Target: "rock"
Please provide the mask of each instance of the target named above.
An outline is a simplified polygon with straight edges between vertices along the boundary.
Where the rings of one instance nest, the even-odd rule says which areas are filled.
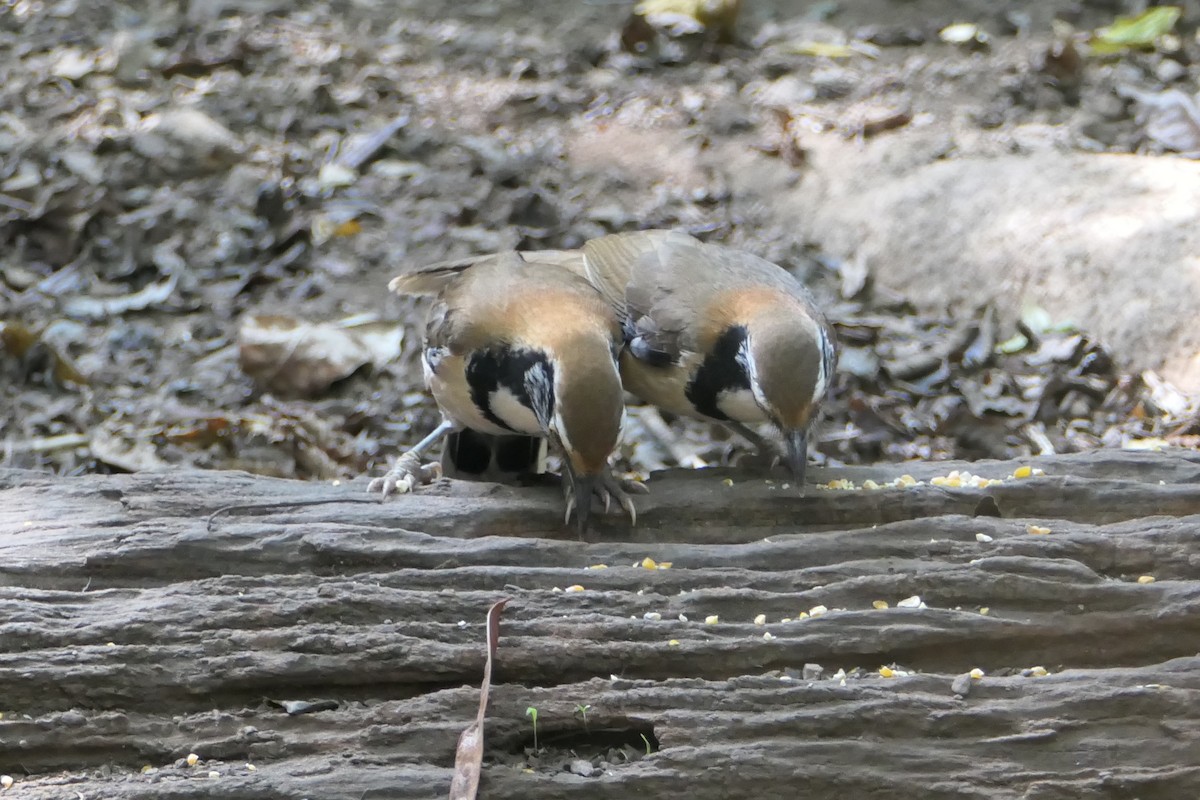
[[[807,663],[803,666],[802,673],[802,679],[811,681],[820,680],[824,672],[823,668],[819,664]]]
[[[969,673],[963,673],[955,678],[951,684],[951,691],[955,694],[960,695],[964,697],[968,695],[972,686],[973,680]]]
[[[568,766],[568,771],[574,774],[584,777],[590,777],[596,773],[597,769],[589,760],[583,759],[573,759]]]

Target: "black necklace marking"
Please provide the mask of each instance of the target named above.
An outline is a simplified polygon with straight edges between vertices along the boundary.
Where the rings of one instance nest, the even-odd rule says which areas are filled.
[[[484,417],[496,426],[518,432],[495,414],[491,407],[491,395],[502,388],[507,390],[523,405],[530,409],[543,426],[547,426],[554,413],[554,367],[543,352],[503,346],[473,353],[467,362],[466,377],[471,393],[471,399]]]
[[[748,335],[745,326],[731,326],[724,331],[717,340],[713,349],[706,357],[685,389],[685,395],[697,411],[713,419],[726,421],[730,418],[719,408],[718,401],[722,392],[751,389],[750,378],[747,370],[745,349]]]

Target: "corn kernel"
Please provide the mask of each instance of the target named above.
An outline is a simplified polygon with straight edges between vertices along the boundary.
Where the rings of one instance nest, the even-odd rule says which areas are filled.
[[[680,645],[680,641],[676,639],[671,639],[667,643],[669,647],[677,647]]]
[[[566,587],[563,591],[567,593],[575,593],[584,591],[584,586],[577,584],[570,586]]]
[[[817,617],[823,615],[828,612],[828,608],[823,605],[817,605],[810,609],[808,613],[809,617]]]
[[[1051,529],[1049,527],[1039,526],[1027,523],[1026,528],[1027,533],[1037,535],[1043,535],[1051,533]]]
[[[975,680],[979,680],[983,678],[985,674],[983,670],[979,668],[973,668],[968,673],[971,679]]]
[[[658,565],[656,561],[649,557],[645,557],[640,563],[640,567],[650,570],[656,569]]]
[[[1018,479],[1030,478],[1033,474],[1033,469],[1029,466],[1022,466],[1015,469],[1013,473],[1013,478]]]
[[[886,678],[891,678],[895,676],[895,672],[890,668],[885,666],[879,668],[879,673],[881,677]]]
[[[195,766],[200,760],[198,755],[194,753],[191,753],[186,756],[186,762],[188,766]]]
[[[772,640],[776,637],[768,631],[764,632],[762,638],[768,641]]]
[[[1142,584],[1150,584],[1155,582],[1155,577],[1150,575],[1142,575],[1137,578],[1137,583]]]
[[[766,614],[758,614],[754,619],[754,624],[760,626],[766,624]]]
[[[5,790],[9,789],[14,785],[14,780],[11,776],[7,775],[0,775],[0,786]]]
[[[1044,666],[1034,666],[1029,670],[1031,677],[1043,677],[1049,674]]]
[[[705,624],[712,625],[718,624],[719,620],[719,615],[710,615],[705,617]]]
[[[586,567],[586,569],[593,570],[600,570],[607,569],[609,565],[600,563],[602,564],[596,564]]]
[[[873,608],[881,610],[889,608],[888,602],[883,600],[874,600],[872,603]]]
[[[986,607],[980,607],[979,612],[982,615],[988,615],[990,611],[990,608],[985,606]]]
[[[862,488],[868,490],[877,490],[881,488],[879,484],[875,481],[870,479],[866,479],[862,484]]]

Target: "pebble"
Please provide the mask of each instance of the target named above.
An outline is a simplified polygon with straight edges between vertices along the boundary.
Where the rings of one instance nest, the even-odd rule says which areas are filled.
[[[972,678],[970,673],[963,673],[955,678],[951,684],[951,689],[953,693],[964,697],[968,695],[972,687]]]
[[[596,769],[590,761],[585,759],[574,759],[569,764],[568,768],[571,773],[584,777],[590,777],[595,774]]]
[[[802,679],[811,681],[821,679],[824,671],[821,665],[814,663],[805,663],[802,669]]]

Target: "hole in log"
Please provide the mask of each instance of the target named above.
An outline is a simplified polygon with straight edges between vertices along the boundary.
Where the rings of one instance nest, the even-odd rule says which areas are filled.
[[[598,769],[602,762],[612,766],[635,762],[661,749],[651,723],[638,720],[607,720],[605,724],[579,725],[568,730],[538,730],[536,750],[533,733],[529,731],[508,748],[489,754],[490,760],[501,763],[516,764],[541,771],[566,771],[580,773],[579,762],[586,761]]]
[[[1002,515],[995,499],[990,496],[986,496],[978,502],[975,508],[973,516],[977,517],[982,516],[1001,517]]]

